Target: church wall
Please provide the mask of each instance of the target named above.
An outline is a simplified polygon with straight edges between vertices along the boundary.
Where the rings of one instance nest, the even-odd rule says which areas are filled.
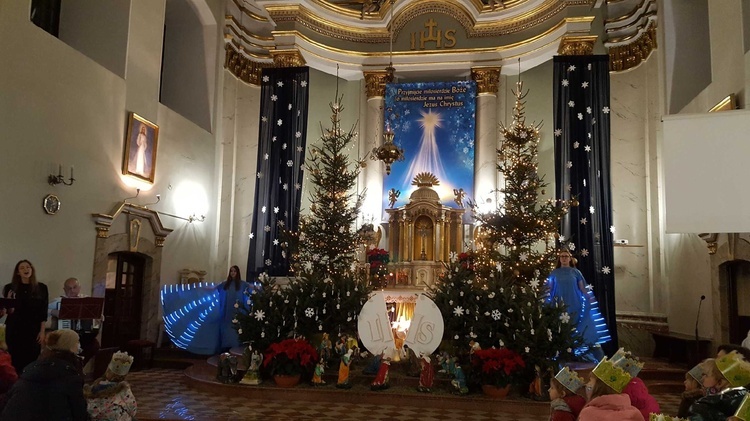
[[[663,247],[661,256],[663,260],[665,279],[668,284],[668,304],[669,327],[671,331],[694,335],[697,309],[701,294],[706,296],[698,325],[700,337],[718,337],[714,315],[720,313],[716,308],[721,304],[712,300],[718,296],[713,290],[719,287],[718,283],[712,286],[712,276],[709,255],[704,241],[694,234],[667,234],[662,232],[663,240]],[[746,87],[750,78],[745,63],[747,59],[743,44],[743,2],[738,1],[708,2],[708,18],[710,39],[711,81],[709,85],[694,97],[678,113],[704,113],[730,94],[737,94],[740,107],[744,108]],[[663,48],[659,52],[666,61],[665,53]],[[667,89],[666,95],[670,89],[680,89],[679,85]],[[701,200],[700,194],[696,191],[696,200]],[[714,307],[714,311],[705,311]]]
[[[708,2],[708,17],[710,40],[711,68],[711,81],[709,85],[689,102],[679,113],[702,113],[707,111],[731,93],[740,94],[741,103],[745,103],[744,97],[745,79],[743,38],[742,1],[732,0],[733,1]],[[676,86],[672,89],[680,89],[680,86]]]
[[[5,204],[0,223],[0,272],[9,282],[15,262],[26,257],[36,265],[39,280],[48,284],[51,295],[60,294],[63,280],[70,276],[79,277],[84,291],[90,291],[96,233],[91,213],[108,213],[116,203],[135,194],[135,189],[128,186],[121,175],[123,148],[128,112],[135,111],[160,126],[155,183],[151,191],[142,191],[140,197],[130,201],[139,204],[154,202],[156,194],[161,194],[161,202],[149,208],[184,216],[201,210],[209,217],[205,222],[189,224],[185,221],[162,216],[164,225],[175,230],[165,241],[161,283],[177,282],[177,270],[183,268],[208,269],[216,207],[213,199],[214,137],[158,103],[158,91],[164,2],[135,2],[131,9],[127,81],[30,23],[28,15],[28,2],[4,2],[0,11],[0,40],[0,56],[5,64],[0,69],[0,123],[5,135],[1,139],[3,163],[0,167],[0,196]],[[58,165],[63,165],[63,175],[69,176],[70,166],[75,166],[75,183],[71,186],[48,186],[47,174],[57,173]],[[42,198],[50,192],[58,195],[62,203],[60,211],[54,216],[46,215],[41,206]],[[185,182],[193,182],[194,189],[183,190]],[[119,219],[113,230],[124,228]]]

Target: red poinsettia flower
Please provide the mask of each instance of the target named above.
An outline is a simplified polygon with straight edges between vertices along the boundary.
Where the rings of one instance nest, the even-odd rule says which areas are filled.
[[[271,344],[265,353],[263,364],[264,368],[271,364],[271,374],[293,375],[300,374],[304,371],[312,368],[318,359],[318,355],[316,350],[310,343],[303,339],[287,339],[279,342]]]
[[[507,348],[492,348],[475,351],[472,357],[472,363],[476,371],[479,372],[484,384],[492,385],[502,387],[512,383],[515,378],[525,366],[525,362],[519,354]]]

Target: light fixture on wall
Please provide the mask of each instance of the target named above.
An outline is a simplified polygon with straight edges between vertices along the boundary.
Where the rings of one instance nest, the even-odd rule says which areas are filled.
[[[67,182],[62,174],[62,165],[59,165],[58,175],[50,174],[48,177],[48,183],[53,186],[59,184],[67,185],[69,186],[73,184],[75,180],[74,176],[74,169],[71,165],[70,172],[70,177]]]
[[[391,127],[389,121],[386,124],[386,130],[383,134],[383,144],[379,147],[373,148],[371,158],[373,160],[383,161],[386,165],[386,174],[389,175],[391,171],[391,166],[395,161],[404,161],[404,150],[396,146],[393,142],[395,135]],[[390,0],[390,10],[389,33],[390,43],[389,64],[386,68],[387,78],[388,83],[394,80],[395,69],[392,60],[393,54],[393,12],[395,0]]]

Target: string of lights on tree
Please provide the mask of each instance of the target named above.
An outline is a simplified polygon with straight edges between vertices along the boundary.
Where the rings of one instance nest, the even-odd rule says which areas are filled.
[[[540,194],[544,195],[547,184],[538,172],[538,145],[540,140],[539,131],[542,125],[526,124],[524,99],[529,92],[523,93],[523,82],[518,81],[514,92],[516,99],[513,111],[513,121],[508,127],[500,123],[500,129],[503,140],[498,153],[498,171],[504,176],[505,184],[501,191],[504,195],[504,201],[496,211],[484,213],[477,212],[475,206],[475,217],[479,223],[483,248],[487,253],[481,253],[480,264],[495,266],[514,275],[518,283],[528,283],[539,274],[546,276],[554,266],[556,257],[556,243],[560,221],[574,201],[540,200]]]
[[[354,228],[364,196],[353,192],[361,166],[361,161],[351,161],[353,141],[356,137],[355,125],[347,132],[341,130],[340,113],[344,111],[337,93],[336,102],[329,104],[332,112],[330,129],[321,128],[320,145],[310,146],[310,158],[306,165],[307,181],[311,188],[310,214],[300,218],[300,232],[284,232],[284,245],[292,262],[293,276],[285,287],[281,287],[268,276],[260,276],[261,287],[251,292],[247,302],[250,307],[245,311],[241,309],[238,315],[239,332],[241,340],[253,343],[264,349],[271,343],[288,337],[309,336],[326,332],[335,335],[356,333],[357,315],[372,292],[356,269],[356,251],[360,240]]]

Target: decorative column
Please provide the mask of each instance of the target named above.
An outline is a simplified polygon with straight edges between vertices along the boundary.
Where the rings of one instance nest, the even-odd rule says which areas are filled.
[[[410,219],[406,220],[407,226],[407,235],[408,245],[406,257],[406,261],[413,261],[414,241],[413,243],[414,235],[414,221]]]
[[[374,148],[379,147],[382,142],[384,121],[384,106],[385,84],[392,82],[392,75],[383,70],[364,72],[367,106],[365,122],[359,136],[359,149],[362,157]],[[383,165],[380,161],[369,161],[360,176],[362,182],[358,184],[368,190],[361,209],[361,215],[374,218],[373,223],[379,226],[382,214],[382,203],[383,181],[384,174]]]
[[[497,204],[497,151],[498,145],[497,132],[497,94],[501,67],[473,67],[471,71],[471,77],[477,84],[476,112],[477,112],[476,124],[474,197],[480,211],[489,211],[495,209]]]
[[[399,261],[404,262],[407,260],[406,255],[406,222],[405,218],[402,214],[398,221],[399,225],[399,240],[398,244],[399,252]]]
[[[435,243],[434,247],[433,260],[437,261],[442,259],[442,249],[443,251],[442,242],[443,232],[442,227],[442,223],[443,219],[442,212],[444,211],[439,211],[434,225],[435,229],[434,242]]]
[[[444,241],[445,247],[444,251],[443,260],[447,262],[449,260],[449,256],[451,249],[450,245],[451,239],[451,216],[449,212],[444,219],[444,231],[445,237]]]

